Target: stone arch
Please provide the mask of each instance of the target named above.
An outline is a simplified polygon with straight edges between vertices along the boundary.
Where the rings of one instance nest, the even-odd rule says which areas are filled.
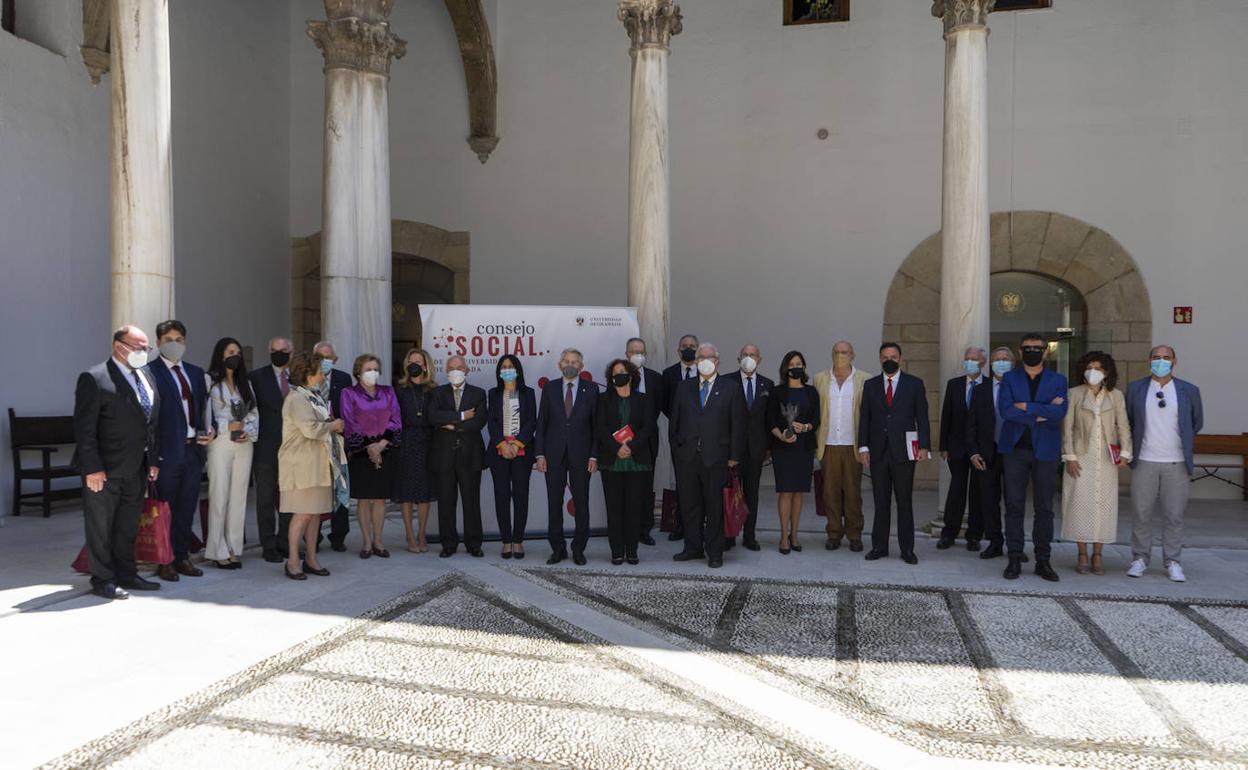
[[[1135,261],[1115,238],[1093,225],[1059,213],[1036,211],[997,212],[991,215],[991,273],[1018,271],[1035,273],[1060,280],[1080,292],[1087,303],[1086,339],[1089,347],[1105,350],[1117,359],[1121,378],[1135,379],[1148,374],[1148,356],[1152,343],[1152,312],[1148,292]],[[885,303],[883,338],[902,343],[908,370],[925,380],[934,436],[938,428],[940,390],[950,374],[939,362],[941,265],[941,232],[924,239],[905,259],[891,283]],[[921,465],[928,480],[935,479],[935,464]]]
[[[423,260],[449,270],[452,275],[451,297],[455,303],[469,303],[470,244],[469,233],[450,231],[423,223],[403,220],[391,220],[392,265],[412,260]],[[292,239],[291,286],[292,332],[295,349],[309,349],[321,336],[321,293],[320,288],[321,236],[320,232]]]

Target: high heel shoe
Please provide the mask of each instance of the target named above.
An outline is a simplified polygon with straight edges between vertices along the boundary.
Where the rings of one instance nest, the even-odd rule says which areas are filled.
[[[518,560],[525,558],[525,552],[522,550],[514,550],[511,552],[513,558]]]
[[[323,568],[313,568],[305,562],[301,565],[304,573],[319,576],[330,576],[330,571]]]
[[[1077,574],[1088,574],[1090,571],[1088,561],[1088,557],[1085,555],[1079,555],[1075,569]]]
[[[372,553],[371,549],[361,549],[359,553],[359,559],[368,559],[371,557]]]
[[[791,548],[783,545],[789,541],[786,539],[782,539],[781,544],[779,548],[779,553],[783,555],[789,555]]]
[[[504,559],[510,559],[513,557],[513,553],[510,551],[503,551],[500,556]]]
[[[390,558],[390,554],[388,550],[383,548],[379,548],[374,545],[371,550],[372,555],[377,556],[381,558]]]
[[[288,565],[283,565],[284,572],[287,577],[293,580],[301,580],[299,581],[307,580],[307,576],[304,572],[295,573],[291,573],[289,570]]]
[[[802,552],[802,547],[799,543],[791,542],[790,548],[791,546],[792,551],[797,552]]]
[[[1103,562],[1103,557],[1099,554],[1094,554],[1091,559],[1091,570],[1092,574],[1100,576],[1105,574],[1105,570]]]

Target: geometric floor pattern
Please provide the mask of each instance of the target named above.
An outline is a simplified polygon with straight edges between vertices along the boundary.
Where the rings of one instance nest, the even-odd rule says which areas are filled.
[[[258,664],[195,695],[44,765],[48,768],[331,768],[673,768],[822,768],[859,767],[819,745],[807,746],[783,730],[716,704],[689,683],[647,671],[629,655],[533,607],[524,606],[461,574],[451,573]]]
[[[693,651],[711,655],[813,703],[832,709],[937,756],[1091,767],[1204,768],[1248,766],[1248,602],[1187,602],[1161,599],[958,590],[915,586],[863,585],[537,568],[513,571],[573,599]]]

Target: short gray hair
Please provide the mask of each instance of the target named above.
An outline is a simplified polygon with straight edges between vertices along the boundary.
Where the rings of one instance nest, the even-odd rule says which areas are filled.
[[[273,347],[274,343],[280,341],[286,343],[286,348],[293,348],[293,345],[289,337],[283,336],[275,336],[270,338],[268,342],[268,347],[271,348]]]
[[[312,352],[317,353],[322,348],[327,347],[336,353],[336,349],[332,342],[325,340],[321,340],[312,345]]]
[[[717,348],[713,343],[707,342],[703,342],[698,345],[697,351],[698,355],[702,353],[703,349],[708,349],[711,351],[714,358],[719,358],[719,352]]]
[[[563,349],[560,353],[560,359],[569,354],[572,353],[576,354],[583,362],[584,356],[580,350],[573,347],[568,347]]]
[[[448,371],[451,369],[452,365],[457,360],[467,368],[466,359],[463,355],[452,355],[446,359],[445,367]]]
[[[968,346],[964,352],[964,358],[967,353],[974,353],[983,358],[987,359],[987,354],[986,350],[982,347],[976,346]]]
[[[1169,351],[1172,358],[1177,359],[1177,353],[1172,346],[1165,344],[1159,344],[1154,346],[1150,349],[1149,358],[1151,359],[1153,355],[1157,353],[1157,351],[1163,348],[1167,349]]]
[[[1009,347],[1005,346],[1001,346],[993,349],[990,356],[994,356],[998,353],[1003,352],[1008,356],[1009,360],[1014,361],[1014,354],[1013,350]]]

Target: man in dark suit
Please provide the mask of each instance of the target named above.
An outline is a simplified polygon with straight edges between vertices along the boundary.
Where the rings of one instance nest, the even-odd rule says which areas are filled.
[[[746,437],[745,450],[739,470],[743,493],[750,512],[742,530],[743,546],[752,551],[761,550],[756,538],[756,526],[762,470],[768,450],[771,435],[765,420],[767,401],[774,386],[774,381],[756,372],[761,362],[761,351],[756,345],[748,344],[741,348],[738,358],[739,370],[724,376],[724,380],[737,383],[741,389],[746,411]],[[728,538],[725,542],[725,551],[735,546],[735,538]]]
[[[871,549],[865,556],[868,561],[888,556],[892,497],[896,498],[898,538],[902,559],[908,564],[917,564],[914,548],[914,530],[912,497],[915,460],[911,460],[906,433],[917,433],[916,461],[930,458],[930,430],[925,385],[921,379],[901,371],[902,351],[897,343],[885,342],[878,353],[883,373],[865,382],[860,409],[858,441],[860,462],[870,469],[875,507]]]
[[[663,386],[662,375],[656,370],[645,367],[646,357],[646,343],[641,338],[635,337],[629,339],[626,345],[625,357],[638,368],[641,376],[637,387],[639,392],[646,396],[652,418],[652,428],[650,446],[650,456],[657,459],[659,446],[658,419],[666,404]],[[651,470],[642,472],[646,474],[645,488],[651,491],[651,495],[643,495],[643,505],[639,513],[639,543],[651,546],[655,545],[652,533],[655,523],[653,492],[655,472],[652,465]]]
[[[170,538],[173,555],[173,562],[158,566],[157,574],[164,581],[178,581],[180,575],[197,577],[203,574],[188,558],[193,525],[198,509],[207,445],[211,439],[198,433],[208,431],[211,426],[205,424],[205,405],[207,401],[207,388],[203,370],[183,359],[186,347],[186,328],[179,320],[166,320],[156,327],[159,355],[147,365],[165,408],[159,412],[158,428],[162,450],[159,481],[156,488],[157,496],[169,505],[171,516]]]
[[[963,515],[968,507],[968,486],[969,490],[969,515],[967,519],[966,536],[967,550],[979,552],[981,539],[984,533],[980,484],[980,474],[972,472],[966,431],[973,389],[983,382],[983,368],[986,362],[986,353],[983,348],[971,347],[964,352],[963,374],[949,380],[946,385],[940,421],[939,450],[950,471],[951,478],[944,509],[944,525],[936,547],[941,550],[951,548],[962,525]]]
[[[469,554],[475,557],[482,557],[483,530],[481,516],[480,485],[485,453],[481,431],[488,419],[486,391],[466,382],[468,371],[466,360],[460,356],[451,356],[446,364],[449,384],[437,387],[432,394],[429,412],[430,423],[435,427],[430,462],[438,484],[438,524],[442,558],[451,557],[458,549],[460,540],[456,524],[457,497],[463,504],[464,543]]]
[[[124,599],[129,597],[127,590],[158,590],[159,583],[138,577],[133,544],[137,535],[146,482],[159,480],[160,440],[157,428],[161,400],[154,381],[145,369],[149,355],[147,335],[136,326],[124,326],[114,332],[111,358],[81,374],[77,380],[73,421],[76,445],[74,463],[82,475],[84,523],[93,594],[108,599]]]
[[[981,560],[1003,556],[1004,537],[1001,512],[1003,456],[997,451],[997,442],[1003,421],[998,410],[999,393],[1003,376],[1014,367],[1014,355],[1011,349],[1004,347],[992,351],[990,365],[992,377],[974,389],[967,421],[966,444],[974,474],[979,474],[983,531],[990,544],[980,554]]]
[[[277,508],[278,480],[278,451],[282,442],[282,405],[290,390],[288,367],[292,347],[288,337],[274,337],[269,341],[268,348],[271,365],[253,369],[249,375],[252,390],[257,402],[260,421],[259,435],[253,450],[253,475],[256,491],[256,506],[259,534],[265,562],[279,563],[284,559],[287,548],[287,532],[290,514],[278,515]]]
[[[546,563],[555,564],[567,557],[563,520],[564,485],[570,488],[573,502],[575,529],[571,547],[574,564],[584,565],[589,525],[589,492],[590,480],[597,467],[595,443],[595,413],[598,394],[598,386],[579,377],[584,366],[581,351],[570,348],[561,352],[559,363],[561,378],[548,382],[542,389],[538,410],[537,427],[535,436],[536,470],[545,473],[548,501],[548,538],[553,552]]]
[[[322,395],[329,405],[334,418],[341,418],[341,392],[352,385],[352,378],[350,374],[336,368],[338,358],[331,342],[322,340],[313,346],[312,353],[322,355],[322,369],[329,368],[328,373],[322,383]],[[348,507],[344,505],[339,507],[332,513],[329,538],[332,551],[341,552],[346,550],[345,540],[350,531]],[[318,545],[321,537],[318,531]]]
[[[717,376],[719,357],[715,345],[702,342],[696,352],[699,378],[681,381],[672,402],[669,423],[669,436],[676,464],[678,489],[684,521],[685,547],[673,557],[677,562],[705,558],[710,568],[722,567],[723,537],[723,490],[727,483],[729,468],[738,466],[746,451],[746,412],[743,394],[739,384]]]
[[[698,379],[696,366],[697,350],[699,342],[696,335],[686,334],[679,339],[677,351],[678,361],[662,371],[663,399],[662,411],[670,425],[672,404],[681,381]],[[682,539],[684,535],[684,520],[678,494],[675,528],[669,535],[669,540],[674,541]],[[674,448],[669,447],[672,453],[673,471],[678,489],[679,487],[679,477]]]

